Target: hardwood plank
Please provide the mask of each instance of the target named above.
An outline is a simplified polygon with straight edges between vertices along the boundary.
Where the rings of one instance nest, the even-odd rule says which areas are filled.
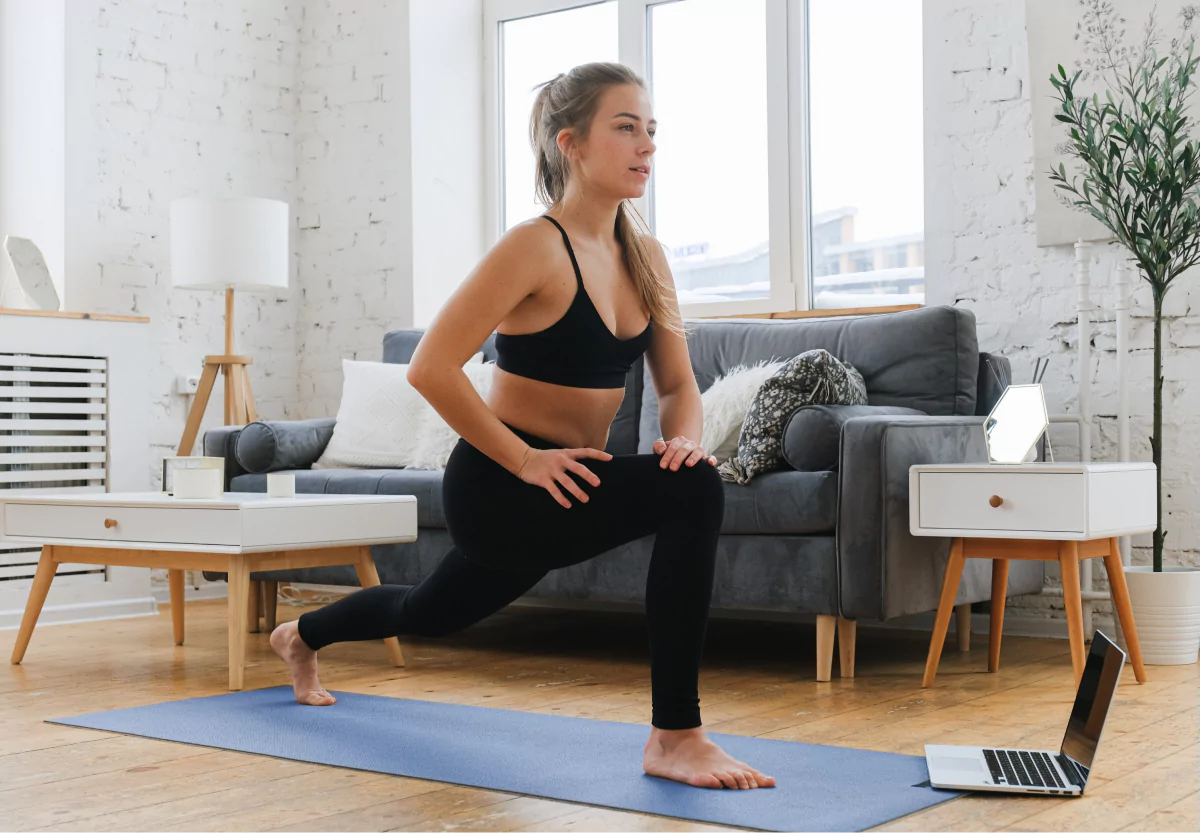
[[[1194,792],[1169,807],[1160,810],[1136,822],[1121,829],[1125,831],[1191,831],[1196,829],[1197,808],[1201,797],[1201,793]]]
[[[364,831],[387,830],[430,830],[443,827],[442,820],[451,815],[473,811],[486,812],[486,808],[513,799],[513,795],[464,786],[449,786],[444,789],[426,792],[354,810],[311,818],[299,823],[271,829],[285,829],[295,831]]]

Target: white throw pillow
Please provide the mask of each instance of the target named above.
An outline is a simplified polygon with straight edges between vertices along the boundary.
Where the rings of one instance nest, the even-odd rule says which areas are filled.
[[[445,468],[452,452],[460,437],[450,425],[431,407],[423,415],[417,444],[407,468],[414,469],[440,469]],[[493,378],[494,361],[481,364],[468,364],[463,367],[464,372],[478,394],[486,400]]]
[[[407,380],[408,364],[347,360],[342,361],[344,377],[343,389],[333,433],[321,456],[312,465],[313,469],[371,467],[397,468],[411,466],[431,419],[445,424],[425,399]],[[483,352],[478,352],[464,367],[465,372],[478,375],[486,368],[490,379],[491,364],[482,364]]]
[[[760,387],[769,378],[785,363],[781,360],[763,360],[751,366],[738,365],[719,378],[701,395],[703,419],[701,446],[706,452],[716,457],[719,463],[734,457],[738,450],[738,442],[745,417]]]

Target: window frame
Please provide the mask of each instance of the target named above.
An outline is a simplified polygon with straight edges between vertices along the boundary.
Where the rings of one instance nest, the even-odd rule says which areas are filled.
[[[814,311],[812,305],[811,223],[808,91],[807,0],[759,0],[765,3],[766,22],[765,43],[766,48],[769,266],[770,285],[768,298],[680,304],[681,315],[690,318],[738,316],[787,317],[789,313],[832,315],[894,310],[898,307],[845,308]],[[652,7],[681,0],[484,0],[483,41],[484,100],[485,244],[493,247],[502,234],[504,152],[503,131],[500,121],[503,87],[503,22],[608,2],[618,3],[618,60],[639,74],[653,88],[649,58]],[[631,202],[652,227],[655,180],[653,174],[643,197]]]

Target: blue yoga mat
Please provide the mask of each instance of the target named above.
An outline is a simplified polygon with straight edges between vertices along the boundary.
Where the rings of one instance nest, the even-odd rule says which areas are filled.
[[[47,722],[469,786],[545,798],[769,831],[860,831],[965,794],[930,788],[924,757],[708,732],[708,736],[733,756],[776,778],[777,787],[743,790],[698,788],[643,773],[640,761],[650,726],[445,703],[336,692],[338,702],[329,708],[297,705],[290,688],[282,686],[94,713]]]

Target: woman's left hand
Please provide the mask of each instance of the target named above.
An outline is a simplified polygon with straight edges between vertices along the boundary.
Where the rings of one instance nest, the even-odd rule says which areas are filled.
[[[717,465],[716,457],[705,453],[697,442],[681,435],[667,441],[658,438],[652,445],[654,453],[662,455],[660,466],[665,468],[670,466],[671,470],[677,470],[681,464],[692,466],[699,460],[703,460],[711,465]]]

